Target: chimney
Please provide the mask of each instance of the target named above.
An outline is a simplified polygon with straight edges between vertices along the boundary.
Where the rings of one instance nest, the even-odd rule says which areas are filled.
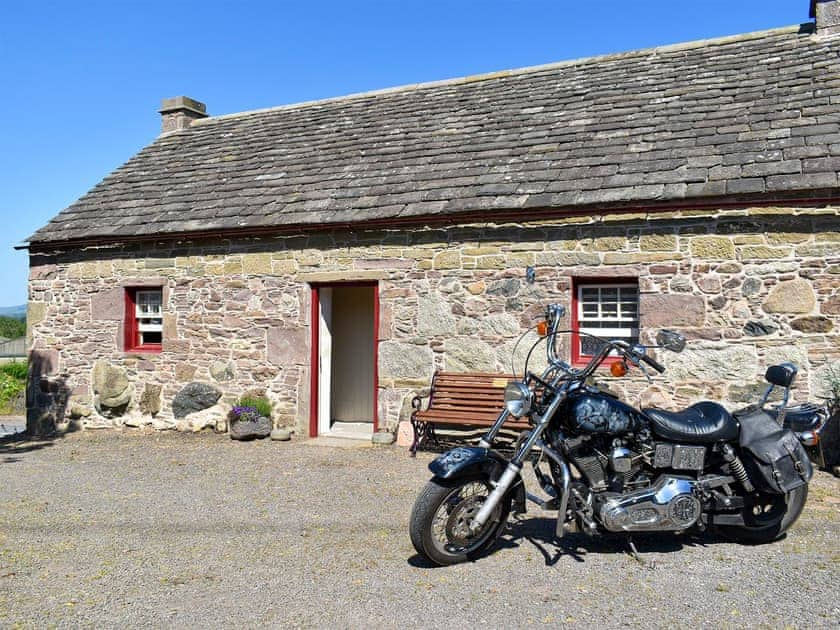
[[[179,96],[175,97],[163,99],[160,110],[159,111],[162,117],[162,133],[169,133],[185,129],[191,125],[193,121],[207,117],[206,108],[205,104],[185,96]]]
[[[818,35],[830,36],[840,34],[840,0],[811,0],[810,5],[810,17],[815,18],[816,26],[816,31]]]

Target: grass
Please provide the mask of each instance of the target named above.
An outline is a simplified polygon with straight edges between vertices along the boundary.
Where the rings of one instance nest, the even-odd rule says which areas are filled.
[[[235,407],[252,408],[261,416],[271,418],[271,403],[267,398],[258,396],[244,396],[236,403]]]
[[[23,394],[25,389],[28,366],[26,362],[17,363],[17,362],[0,365],[0,414],[5,415],[10,415],[19,412],[15,404]]]

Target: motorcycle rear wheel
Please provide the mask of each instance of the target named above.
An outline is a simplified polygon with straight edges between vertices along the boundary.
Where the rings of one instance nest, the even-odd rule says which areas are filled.
[[[805,484],[783,495],[762,493],[757,494],[750,503],[743,511],[745,526],[717,526],[717,530],[724,536],[734,541],[749,544],[762,544],[774,541],[782,537],[785,533],[796,521],[804,508],[808,494],[808,485]]]
[[[485,475],[478,475],[449,480],[434,478],[428,482],[416,500],[410,519],[410,537],[413,545],[418,553],[437,565],[445,566],[476,559],[492,547],[507,521],[511,503],[510,498],[506,496],[494,510],[485,525],[475,533],[470,532],[469,525],[492,489],[489,478]]]

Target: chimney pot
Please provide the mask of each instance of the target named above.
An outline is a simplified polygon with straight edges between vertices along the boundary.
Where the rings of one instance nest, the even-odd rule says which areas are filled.
[[[161,107],[159,111],[162,117],[162,133],[169,133],[188,128],[195,120],[208,117],[205,104],[191,98],[184,96],[177,96],[172,98],[166,98],[162,100]]]
[[[811,0],[810,5],[810,17],[815,19],[817,35],[828,36],[840,34],[840,0]]]

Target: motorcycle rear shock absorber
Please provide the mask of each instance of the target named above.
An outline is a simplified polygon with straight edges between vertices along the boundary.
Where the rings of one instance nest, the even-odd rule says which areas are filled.
[[[747,493],[753,493],[755,489],[748,476],[743,464],[731,445],[725,444],[722,449],[723,456],[729,465],[731,471],[744,488]]]

